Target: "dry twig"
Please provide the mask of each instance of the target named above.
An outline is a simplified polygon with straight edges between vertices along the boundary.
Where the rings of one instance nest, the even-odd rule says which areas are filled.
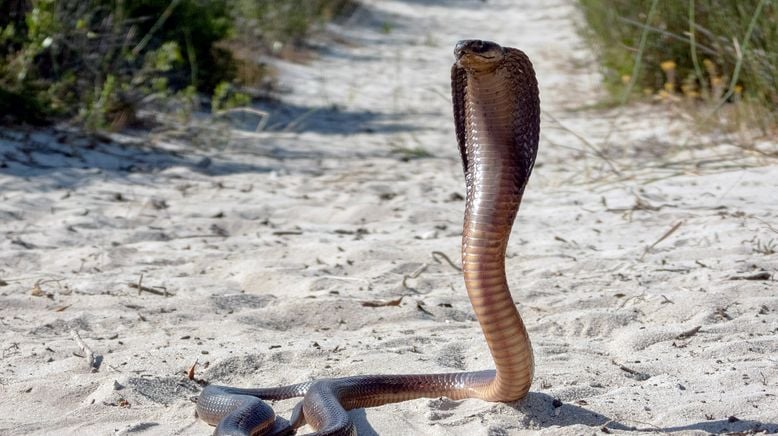
[[[650,378],[650,375],[633,369],[619,363],[612,359],[612,364],[619,367],[623,371],[627,373],[632,378],[639,381],[644,381]]]
[[[438,258],[443,258],[451,267],[458,271],[462,271],[462,268],[456,265],[445,253],[438,251],[432,251],[431,254],[433,258],[436,262],[441,263],[440,259]]]
[[[410,275],[407,274],[403,276],[402,284],[403,288],[408,289],[412,289],[411,287],[407,285],[407,279],[413,279],[417,278],[428,268],[428,264],[425,263]]]
[[[689,330],[685,331],[681,333],[676,336],[676,339],[686,339],[691,337],[697,334],[701,328],[703,326],[695,326],[695,327]]]
[[[621,176],[623,174],[616,167],[614,162],[605,155],[604,152],[585,138],[573,130],[567,127],[563,124],[555,117],[547,111],[542,112],[548,117],[558,126],[563,130],[571,134],[584,144],[588,148],[598,157],[604,161],[617,176]]]
[[[156,287],[157,289],[151,287],[143,286],[142,283],[143,278],[143,274],[141,274],[138,283],[128,283],[129,288],[138,289],[138,295],[145,291],[146,292],[166,297],[174,295],[174,294],[169,293],[165,287]]]
[[[675,224],[664,234],[661,237],[648,247],[646,248],[640,258],[641,262],[646,255],[657,245],[674,233],[685,221],[680,221]]]

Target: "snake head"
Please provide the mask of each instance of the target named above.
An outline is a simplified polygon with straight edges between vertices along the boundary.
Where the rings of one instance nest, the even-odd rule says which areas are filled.
[[[462,40],[457,43],[454,52],[458,66],[473,71],[484,71],[493,70],[499,66],[505,55],[504,49],[498,44],[490,41],[474,40]]]

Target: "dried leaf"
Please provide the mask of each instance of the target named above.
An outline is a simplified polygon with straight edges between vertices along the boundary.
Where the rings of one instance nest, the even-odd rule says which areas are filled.
[[[189,369],[188,368],[187,375],[189,380],[194,380],[195,376],[195,370],[198,363],[198,361],[197,359]]]

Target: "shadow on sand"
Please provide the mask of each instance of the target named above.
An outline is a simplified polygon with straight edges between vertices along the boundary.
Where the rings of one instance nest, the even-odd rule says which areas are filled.
[[[71,188],[78,184],[78,178],[96,176],[121,178],[131,173],[151,173],[174,167],[185,167],[195,171],[212,175],[218,175],[242,172],[266,172],[272,169],[239,161],[223,160],[217,161],[193,150],[192,152],[182,147],[176,150],[153,146],[144,141],[125,144],[79,134],[72,134],[52,129],[44,129],[29,133],[18,131],[0,134],[0,173],[25,179],[42,178],[51,179],[49,185],[65,188]]]
[[[334,107],[310,108],[275,102],[259,107],[270,115],[263,131],[296,133],[313,132],[324,136],[320,141],[280,138],[237,137],[229,131],[238,132],[242,129],[253,131],[258,119],[232,117],[227,125],[215,125],[200,132],[184,132],[180,141],[171,139],[169,147],[154,145],[144,133],[121,142],[101,136],[94,136],[51,128],[33,130],[0,131],[0,173],[21,178],[48,179],[45,184],[51,187],[72,188],[79,184],[80,180],[97,176],[103,177],[122,178],[132,173],[154,173],[175,167],[186,168],[202,174],[214,176],[248,172],[261,173],[288,168],[284,162],[333,158],[341,159],[364,158],[368,153],[386,155],[387,150],[342,149],[334,150],[327,135],[377,134],[416,130],[414,126],[400,122],[401,117],[369,112],[344,111]],[[246,160],[245,154],[256,155],[257,159]]]
[[[625,431],[650,432],[666,433],[688,431],[702,431],[717,434],[735,432],[749,432],[762,431],[773,432],[778,431],[778,423],[772,423],[738,419],[708,420],[690,423],[686,425],[670,426],[666,427],[633,421],[614,419],[582,407],[566,403],[561,403],[553,397],[544,393],[530,392],[525,399],[509,405],[518,413],[524,415],[523,421],[529,427],[538,427],[546,428],[554,426],[564,427],[579,424],[594,427]]]
[[[544,393],[530,392],[525,399],[507,405],[515,410],[516,426],[510,429],[533,429],[579,425],[591,427],[596,431],[605,428],[616,431],[625,431],[655,433],[663,433],[701,431],[713,434],[731,433],[740,434],[752,434],[758,432],[774,433],[778,431],[778,423],[774,423],[734,419],[708,420],[681,425],[664,427],[647,423],[632,422],[628,423],[613,419],[588,409],[578,406],[560,402],[553,397]],[[363,409],[357,409],[349,412],[357,427],[358,433],[362,435],[377,436],[378,434],[368,422]]]
[[[267,114],[259,119],[249,120],[249,124],[241,127],[254,131],[257,125],[262,125],[261,131],[278,132],[290,132],[299,133],[308,132],[326,135],[347,135],[363,133],[389,133],[418,130],[416,126],[407,123],[408,117],[403,114],[391,114],[368,111],[353,111],[342,109],[336,105],[324,106],[300,106],[274,100],[258,101],[253,108]]]

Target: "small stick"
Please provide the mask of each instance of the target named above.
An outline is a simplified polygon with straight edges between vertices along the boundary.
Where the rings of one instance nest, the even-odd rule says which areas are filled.
[[[157,295],[168,297],[169,296],[176,295],[167,292],[166,288],[162,288],[163,290],[161,291],[157,289],[144,286],[139,286],[139,284],[133,283],[128,283],[128,287],[139,290],[139,295],[143,291]]]
[[[431,254],[433,258],[436,262],[441,263],[439,258],[437,257],[442,257],[451,267],[458,271],[462,271],[462,268],[456,265],[445,253],[438,251],[432,251]]]
[[[335,276],[333,275],[325,275],[323,276],[319,276],[322,278],[335,280],[354,281],[359,282],[363,282],[369,285],[370,281],[367,279],[356,277]]]
[[[777,229],[771,225],[771,224],[764,220],[758,217],[755,217],[753,218],[761,222],[767,226],[772,232],[777,233],[778,233],[778,229]]]
[[[683,332],[676,336],[676,339],[686,339],[691,337],[698,333],[702,326],[697,326],[689,330]]]
[[[93,351],[83,340],[75,329],[71,329],[70,332],[71,336],[76,343],[84,354],[87,361],[87,365],[91,372],[96,372],[99,370],[100,364],[102,360],[102,356],[96,355]]]
[[[412,274],[408,275],[407,274],[403,276],[402,285],[405,289],[413,289],[407,285],[407,279],[413,279],[417,278],[427,269],[428,265],[428,264],[425,263],[415,271]]]
[[[650,375],[641,372],[628,367],[624,365],[620,364],[614,360],[611,360],[612,364],[613,364],[623,371],[629,374],[633,378],[639,381],[644,381],[650,378]]]
[[[648,254],[654,247],[674,233],[683,223],[684,221],[682,220],[673,225],[670,229],[651,245],[645,249],[643,254],[641,255],[640,260],[644,260],[643,259],[647,253]]]
[[[106,362],[107,367],[111,370],[115,372],[121,373],[122,371],[115,367],[107,363]]]
[[[287,124],[282,130],[284,132],[288,132],[295,128],[303,121],[316,112],[320,110],[319,108],[312,108],[303,113]]]
[[[238,107],[236,108],[226,109],[220,111],[215,115],[220,116],[232,113],[248,112],[257,116],[261,119],[260,120],[255,128],[255,132],[259,132],[264,129],[266,125],[270,115],[267,111],[258,110],[250,107]]]
[[[171,239],[185,239],[204,238],[212,238],[210,237],[218,238],[222,238],[226,237],[224,235],[214,234],[193,234],[195,235],[191,235],[177,236]]]
[[[616,167],[613,161],[606,156],[601,150],[585,138],[573,130],[567,127],[563,124],[555,117],[547,111],[542,112],[563,130],[571,134],[584,144],[588,148],[598,157],[604,161],[617,176],[621,176],[622,173]]]
[[[302,235],[303,233],[302,231],[296,230],[290,230],[288,231],[274,231],[272,234],[276,236],[291,235]]]
[[[622,422],[630,422],[637,423],[650,426],[658,430],[663,430],[658,426],[648,422],[641,421],[630,419],[625,419],[623,418],[618,421],[613,419],[606,422],[601,428],[602,431],[606,433],[610,433],[610,431],[604,431],[609,429],[606,427],[614,422],[623,426]],[[647,430],[632,426],[631,430],[643,431]]]
[[[645,293],[643,293],[639,295],[635,295],[624,300],[624,301],[620,306],[620,308],[624,308],[628,302],[629,302],[634,299],[646,300],[645,299]]]
[[[171,2],[152,26],[148,32],[142,39],[131,51],[133,56],[138,56],[139,54],[146,46],[151,40],[155,32],[159,30],[168,18],[172,15],[173,11],[181,0],[172,0]]]
[[[434,314],[432,313],[424,307],[424,303],[421,301],[417,301],[417,309],[424,313],[434,317]]]

